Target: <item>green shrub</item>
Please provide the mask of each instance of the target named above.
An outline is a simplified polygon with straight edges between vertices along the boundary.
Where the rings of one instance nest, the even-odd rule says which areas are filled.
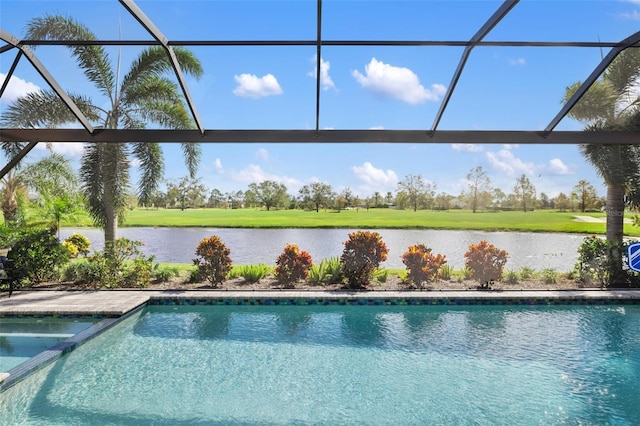
[[[376,232],[364,231],[358,231],[349,234],[349,239],[344,242],[344,249],[340,260],[343,272],[348,281],[350,288],[361,288],[369,284],[371,277],[373,271],[387,258],[388,250],[380,235]]]
[[[526,280],[530,279],[534,276],[535,272],[535,269],[528,267],[525,266],[520,268],[520,277],[522,280]]]
[[[175,266],[171,266],[156,264],[153,269],[152,273],[153,275],[153,279],[157,282],[167,282],[176,277],[179,276],[180,272],[179,268]]]
[[[13,277],[15,278],[14,288],[36,284],[60,276],[58,270],[69,261],[69,252],[49,230],[35,229],[26,229],[19,232],[11,243],[11,249],[8,253],[8,258],[14,261]]]
[[[519,279],[519,275],[517,271],[512,270],[508,270],[504,272],[504,274],[503,281],[509,284],[515,284],[517,283]]]
[[[106,242],[104,250],[95,252],[93,255],[87,257],[88,261],[92,265],[88,271],[91,274],[95,273],[93,268],[97,268],[97,275],[91,283],[94,287],[109,288],[118,288],[147,287],[151,282],[154,256],[145,256],[139,248],[143,246],[142,242],[131,240],[124,238],[120,238],[110,242]]]
[[[585,237],[582,243],[578,249],[578,259],[575,268],[581,281],[588,284],[595,280],[603,287],[609,280],[609,275],[610,265],[609,254],[611,245],[607,240],[600,238],[595,235],[590,236]]]
[[[232,267],[232,261],[230,257],[230,251],[221,240],[219,237],[215,235],[204,239],[198,244],[195,254],[199,257],[193,260],[194,265],[198,267],[200,273],[200,277],[209,281],[214,286],[216,286],[225,280]]]
[[[470,245],[468,250],[465,254],[465,267],[471,271],[472,278],[477,280],[484,287],[488,287],[491,282],[500,280],[502,277],[503,270],[508,258],[507,252],[498,248],[484,240],[479,243]]]
[[[82,234],[74,233],[65,239],[64,242],[69,246],[74,246],[78,255],[86,256],[89,252],[90,246],[90,242],[88,238]]]
[[[272,267],[264,264],[253,264],[251,265],[241,265],[233,267],[231,272],[230,277],[242,277],[246,282],[251,283],[255,283],[266,277],[272,271]]]
[[[298,246],[293,244],[288,244],[276,260],[275,278],[287,287],[300,280],[303,280],[307,278],[309,269],[312,265],[312,259],[309,253],[305,251],[300,251]]]
[[[407,251],[401,256],[408,272],[408,280],[415,284],[417,287],[421,288],[424,282],[429,282],[437,278],[440,267],[446,263],[445,256],[439,254],[435,255],[431,253],[432,249],[427,247],[423,244],[416,244],[409,247]]]
[[[326,277],[327,277],[326,264],[323,260],[318,264],[314,264],[310,267],[308,271],[307,282],[314,285],[324,285]]]
[[[95,262],[91,262],[87,259],[81,259],[70,262],[64,270],[63,279],[65,281],[77,284],[97,285],[100,280],[100,272],[99,265]]]
[[[559,275],[559,274],[555,269],[551,268],[545,268],[540,271],[540,277],[546,285],[547,284],[555,284]]]
[[[453,274],[453,269],[450,264],[445,264],[440,267],[439,274],[439,276],[444,280],[450,280]]]
[[[197,267],[194,268],[189,270],[187,281],[189,283],[198,283],[202,281],[203,281],[203,279],[200,272],[200,269]]]
[[[472,279],[473,274],[471,270],[467,268],[463,268],[461,271],[461,276],[462,274],[463,279],[467,280]]]
[[[372,276],[374,280],[380,283],[385,283],[387,280],[390,272],[388,269],[384,268],[377,268],[373,271]]]
[[[335,256],[324,260],[320,263],[324,263],[326,271],[326,279],[325,277],[327,283],[339,283],[343,281],[344,275],[342,269],[342,265],[339,257]]]

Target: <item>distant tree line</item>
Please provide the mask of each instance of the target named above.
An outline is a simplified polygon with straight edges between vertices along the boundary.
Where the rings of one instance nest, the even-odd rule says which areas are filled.
[[[271,180],[266,180],[249,184],[247,189],[227,192],[208,188],[197,178],[182,177],[178,182],[167,182],[166,191],[156,191],[144,207],[153,208],[226,208],[303,209],[317,211],[329,209],[335,210],[354,209],[387,208],[418,210],[429,210],[470,209],[474,212],[492,210],[514,210],[529,211],[537,209],[556,209],[562,211],[599,211],[604,205],[604,198],[598,195],[594,186],[586,180],[580,180],[569,194],[560,193],[553,198],[543,192],[538,194],[531,180],[524,174],[515,179],[511,193],[491,186],[491,180],[479,165],[471,170],[466,177],[467,187],[458,195],[437,192],[437,185],[425,179],[420,175],[408,175],[398,183],[396,192],[375,192],[368,196],[355,195],[349,187],[337,192],[330,184],[318,182],[305,185],[295,194],[290,194],[285,184]]]

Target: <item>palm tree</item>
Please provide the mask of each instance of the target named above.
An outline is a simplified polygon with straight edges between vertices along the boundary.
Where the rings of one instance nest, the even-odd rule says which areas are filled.
[[[143,50],[133,62],[125,76],[119,76],[120,58],[117,59],[115,72],[110,57],[101,45],[77,45],[68,46],[79,67],[105,98],[95,102],[88,97],[69,94],[87,118],[99,127],[110,129],[141,129],[151,122],[167,128],[192,128],[194,124],[186,108],[178,85],[165,75],[173,69],[164,48],[152,47]],[[164,166],[161,148],[158,143],[85,143],[80,173],[81,186],[87,200],[89,212],[96,224],[104,229],[105,241],[109,242],[115,240],[118,222],[123,220],[126,209],[126,197],[129,187],[129,172],[133,156],[140,164],[140,181],[137,188],[140,202],[145,204],[157,188],[163,175]],[[17,99],[7,110],[2,124],[18,127],[53,127],[76,122],[75,118],[53,91],[42,90]],[[49,40],[97,40],[96,36],[85,26],[68,17],[48,15],[33,19],[28,25],[26,38]],[[203,72],[199,60],[187,49],[175,47],[174,50],[182,71],[199,78]],[[183,152],[189,172],[194,177],[200,155],[200,147],[196,144],[183,144]]]
[[[625,49],[610,65],[600,79],[596,81],[569,113],[570,116],[586,125],[585,130],[634,130],[640,110],[640,98],[637,86],[640,76],[640,49]],[[640,177],[640,147],[633,145],[606,144],[608,145],[582,145],[580,149],[582,154],[595,168],[607,186],[606,205],[606,236],[611,248],[611,259],[610,280],[614,282],[622,279],[622,253],[625,197],[634,192],[634,184]],[[577,82],[566,89],[565,102],[573,95],[581,84]]]
[[[21,218],[21,208],[27,197],[29,190],[34,191],[40,198],[42,202],[60,197],[72,197],[76,191],[77,185],[77,177],[68,160],[62,155],[53,153],[49,156],[25,166],[19,165],[4,176],[0,181],[0,208],[3,214],[5,223],[14,223]],[[11,152],[8,147],[5,153],[10,156]]]

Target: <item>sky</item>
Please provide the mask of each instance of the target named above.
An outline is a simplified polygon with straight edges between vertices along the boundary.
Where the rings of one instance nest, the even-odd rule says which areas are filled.
[[[525,174],[539,191],[551,196],[570,192],[580,179],[587,179],[604,195],[602,180],[573,145],[548,145],[364,143],[342,144],[273,144],[256,142],[248,144],[205,144],[197,177],[209,188],[229,191],[246,190],[250,183],[272,180],[285,184],[292,195],[309,182],[327,182],[338,192],[347,188],[360,197],[397,190],[397,183],[412,173],[437,186],[437,193],[458,194],[467,187],[466,176],[471,169],[481,165],[494,186],[511,193],[518,177]],[[361,47],[327,46],[322,48],[320,129],[430,129],[463,51],[457,47]],[[479,47],[473,50],[438,128],[442,130],[543,130],[559,110],[566,86],[586,78],[608,50],[585,48]],[[205,70],[201,79],[186,78],[199,115],[206,129],[315,129],[315,88],[316,50],[314,46],[276,47],[192,47]],[[169,40],[314,40],[316,36],[316,2],[307,0],[275,1],[137,1],[138,5]],[[501,1],[356,1],[324,0],[323,5],[323,39],[328,40],[468,40],[500,6]],[[522,0],[489,34],[485,40],[562,41],[619,41],[639,30],[640,0],[581,1],[561,0],[546,1]],[[22,39],[28,20],[50,14],[70,16],[89,27],[99,39],[151,39],[149,35],[116,0],[92,1],[22,1],[0,0],[0,28]],[[108,104],[76,68],[66,48],[42,45],[33,51],[67,92],[88,94],[99,106]],[[49,86],[23,57],[0,101],[0,114],[18,96]],[[179,144],[164,144],[166,180],[174,183],[187,174]],[[123,74],[142,47],[107,47],[115,68],[119,57]],[[79,164],[83,145],[59,143],[52,148]],[[0,83],[14,62],[15,50],[0,54]],[[583,125],[566,117],[557,130],[581,130]],[[41,143],[26,159],[33,162],[47,153]],[[75,122],[66,127],[81,127]]]

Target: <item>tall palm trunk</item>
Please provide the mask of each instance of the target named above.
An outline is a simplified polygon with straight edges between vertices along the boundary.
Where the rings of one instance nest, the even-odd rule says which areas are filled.
[[[113,242],[117,237],[117,223],[118,225],[117,211],[114,202],[114,196],[112,192],[107,188],[105,188],[104,196],[103,200],[104,212],[105,216],[104,231],[105,242]]]
[[[625,204],[624,200],[625,192],[625,188],[614,185],[608,185],[606,199],[606,234],[607,240],[610,244],[610,260],[609,271],[611,284],[622,283],[623,277],[622,261],[623,239],[624,214]]]

